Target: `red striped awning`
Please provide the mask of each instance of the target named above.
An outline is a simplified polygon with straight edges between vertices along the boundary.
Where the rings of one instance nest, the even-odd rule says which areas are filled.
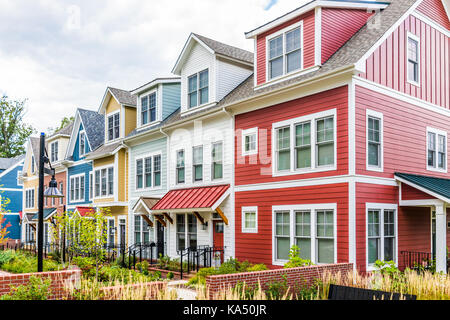
[[[206,209],[215,210],[220,203],[218,203],[221,199],[223,200],[228,195],[228,191],[231,185],[218,185],[216,186],[200,187],[194,188],[170,190],[168,193],[151,208],[151,212],[160,211],[169,211],[187,209],[193,210],[194,209]]]

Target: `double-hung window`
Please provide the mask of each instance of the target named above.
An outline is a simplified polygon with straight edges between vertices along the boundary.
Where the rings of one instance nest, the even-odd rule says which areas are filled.
[[[217,142],[212,144],[212,179],[222,179],[223,177],[223,143],[221,142]]]
[[[86,136],[84,131],[81,131],[79,135],[79,155],[80,157],[84,155],[85,155],[86,151]]]
[[[134,218],[135,220],[134,230],[135,234],[135,240],[134,240],[136,244],[141,243],[149,243],[150,241],[150,227],[146,221],[141,216],[137,215],[136,214]]]
[[[258,150],[258,128],[250,128],[252,129],[243,130],[242,133],[242,154],[243,156],[248,155],[257,154]]]
[[[203,146],[195,146],[197,147],[193,147],[193,181],[195,182],[204,180],[203,179]]]
[[[208,69],[207,69],[195,74],[188,77],[188,104],[189,108],[208,103],[209,99],[209,73]]]
[[[419,81],[419,70],[420,53],[419,38],[412,34],[408,34],[407,41],[407,74],[408,82],[418,85]]]
[[[184,183],[185,181],[185,156],[184,149],[180,150],[178,150],[176,156],[176,182],[179,183]]]
[[[95,197],[103,197],[110,196],[114,194],[114,170],[113,166],[108,168],[98,169],[94,171],[95,185]]]
[[[390,261],[396,262],[396,209],[394,205],[367,204],[367,262],[369,266],[374,265],[377,260]]]
[[[157,187],[161,185],[161,155],[157,154],[157,155],[144,156],[144,157],[136,159],[136,189],[146,189],[154,187]]]
[[[115,222],[114,218],[110,218],[106,221],[108,221],[107,238],[107,246],[113,247],[115,243]]]
[[[51,143],[51,162],[55,162],[58,161],[58,141],[54,141],[56,142]]]
[[[335,224],[336,204],[312,204],[310,205],[299,205],[277,206],[273,207],[274,213],[274,245],[273,256],[275,264],[284,264],[289,258],[289,254],[290,248],[294,245],[299,246],[299,254],[301,258],[310,260],[314,263],[334,263],[336,259],[336,235]]]
[[[242,232],[245,233],[257,233],[258,231],[258,222],[257,207],[242,207]]]
[[[24,192],[26,192],[26,196],[25,207],[28,208],[33,208],[34,206],[35,201],[34,194],[34,189],[29,189]]]
[[[108,140],[110,141],[119,138],[120,134],[120,113],[118,112],[114,114],[109,116],[108,119]]]
[[[336,166],[336,125],[335,121],[336,117],[335,109],[327,111],[279,122],[272,125],[273,130],[272,134],[273,138],[273,173],[276,175],[281,175],[303,173],[327,170],[333,170]]]
[[[447,132],[440,130],[431,128],[427,128],[427,169],[434,171],[447,171]]]
[[[89,173],[89,199],[92,199],[93,197],[93,190],[94,186],[93,175],[92,173]]]
[[[182,250],[188,248],[197,248],[197,222],[196,217],[192,214],[176,214],[176,236],[177,250]]]
[[[383,114],[378,112],[373,111],[366,109],[367,117],[367,136],[366,145],[367,151],[366,155],[367,159],[367,169],[370,170],[381,171],[383,166]]]
[[[85,199],[85,178],[84,173],[83,175],[75,176],[70,178],[70,200],[71,202],[84,201]]]
[[[275,34],[275,36],[268,39],[268,80],[302,69],[303,60],[302,55],[302,24],[300,23],[289,30],[283,30]]]
[[[156,121],[156,113],[157,97],[156,92],[154,92],[142,98],[141,99],[141,125],[143,125]]]

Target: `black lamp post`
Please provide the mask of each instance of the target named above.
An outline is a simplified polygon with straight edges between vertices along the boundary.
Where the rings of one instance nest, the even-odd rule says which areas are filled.
[[[44,221],[44,197],[55,198],[60,198],[64,197],[58,188],[58,185],[55,179],[55,170],[51,166],[47,153],[45,149],[45,134],[41,132],[40,139],[40,144],[39,167],[39,178],[38,201],[38,268],[38,272],[43,272],[43,245],[44,235],[43,231]],[[46,173],[53,176],[49,184],[49,188],[44,192],[44,174]],[[45,163],[48,163],[51,169],[45,168]]]

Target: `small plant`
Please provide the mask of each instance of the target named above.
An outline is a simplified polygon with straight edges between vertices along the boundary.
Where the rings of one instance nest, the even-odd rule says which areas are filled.
[[[149,274],[148,267],[149,269],[149,265],[148,261],[145,260],[141,262],[136,264],[136,267],[142,274],[147,275]]]
[[[312,261],[307,259],[304,259],[300,258],[300,250],[298,246],[294,245],[290,248],[289,257],[289,261],[285,263],[284,268],[291,268],[308,266],[313,265]]]
[[[0,297],[1,300],[47,300],[51,292],[50,287],[51,283],[51,279],[44,280],[34,276],[29,277],[29,283],[26,285],[16,286],[18,287],[12,286],[11,289],[11,293],[7,294]]]
[[[166,277],[167,277],[168,280],[170,280],[174,278],[174,273],[172,272],[168,272]]]
[[[288,293],[289,289],[287,285],[287,276],[288,275],[284,274],[282,276],[283,280],[281,281],[273,281],[268,283],[268,288],[266,291],[266,293],[271,300],[280,300],[280,298]]]
[[[14,251],[8,250],[4,251],[0,251],[0,268],[3,264],[7,263],[15,258],[16,255]]]

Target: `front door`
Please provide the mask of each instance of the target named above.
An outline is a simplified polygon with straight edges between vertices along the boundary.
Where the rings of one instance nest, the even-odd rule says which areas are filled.
[[[156,221],[157,241],[157,257],[161,256],[160,255],[164,256],[164,226],[158,221]]]
[[[126,245],[126,220],[122,219],[120,219],[119,226],[120,227],[119,234],[120,240],[119,238],[120,244],[120,245],[125,247]]]
[[[214,248],[221,250],[223,250],[224,242],[224,225],[223,221],[213,220],[213,244]],[[221,251],[220,254],[220,263],[224,263],[224,258],[223,251]]]

